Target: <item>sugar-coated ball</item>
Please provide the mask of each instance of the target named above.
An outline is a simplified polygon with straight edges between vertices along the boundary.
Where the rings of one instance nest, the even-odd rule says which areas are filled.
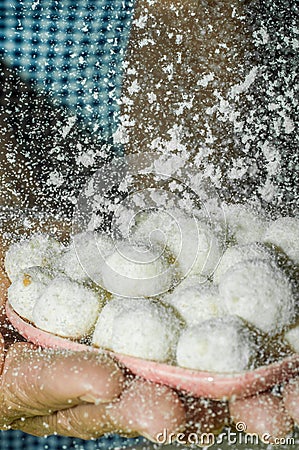
[[[138,305],[139,299],[134,299],[118,297],[112,297],[112,299],[105,305],[101,311],[97,320],[93,334],[92,343],[97,346],[102,347],[109,349],[112,349],[112,342],[113,324],[115,316],[128,306],[132,305]]]
[[[162,252],[159,254],[159,249],[155,250],[149,250],[148,248],[140,246],[133,246],[128,243],[122,243],[107,259],[102,271],[103,281],[103,287],[107,290],[117,295],[132,297],[154,296],[169,289],[172,284],[174,277],[174,269],[168,263]]]
[[[166,211],[151,212],[145,217],[136,228],[135,234],[135,238],[141,241],[155,243],[166,246],[174,256],[180,268],[182,276],[187,276],[198,275],[207,276],[211,275],[217,264],[221,255],[222,246],[216,235],[208,225],[203,220],[201,221],[197,218],[193,218],[176,211]]]
[[[242,320],[236,317],[227,316],[221,318],[211,319],[186,329],[182,334],[178,342],[177,351],[177,364],[182,367],[204,371],[219,372],[240,372],[251,368],[251,365],[256,353],[256,347],[254,335],[248,329],[244,324]]]
[[[267,221],[262,215],[243,205],[237,204],[231,204],[229,205],[224,205],[224,209],[225,217],[228,227],[229,233],[238,244],[242,245],[247,244],[253,242],[261,241],[263,237],[267,227]]]
[[[266,259],[270,260],[272,257],[270,250],[266,246],[261,243],[254,242],[246,245],[235,245],[228,248],[226,250],[222,256],[218,265],[213,275],[213,280],[215,283],[219,283],[221,279],[230,268],[241,263],[242,262],[247,260]]]
[[[197,222],[197,228],[198,234],[195,241],[188,239],[187,244],[185,248],[184,255],[178,257],[179,264],[182,268],[184,275],[188,268],[189,260],[188,253],[191,255],[195,247],[197,253],[195,259],[188,276],[211,276],[217,265],[222,253],[222,247],[216,235],[207,224],[201,222]],[[185,231],[188,237],[188,227],[186,223]]]
[[[91,280],[99,284],[102,284],[102,268],[106,258],[114,249],[113,243],[108,235],[92,232],[84,232],[74,236],[69,246],[63,253],[59,262],[59,266],[61,271],[70,278],[79,282],[83,282]]]
[[[179,289],[184,289],[188,287],[189,288],[194,286],[198,286],[198,284],[207,284],[207,282],[206,277],[199,275],[190,275],[192,276],[188,276],[183,279],[181,279],[175,288],[178,290]]]
[[[198,283],[188,286],[185,285],[176,287],[172,293],[165,296],[163,299],[165,303],[170,304],[177,310],[188,326],[192,326],[211,318],[215,318],[224,315],[225,310],[219,296],[218,287],[209,283]]]
[[[287,277],[279,268],[269,261],[261,260],[250,260],[241,263],[229,269],[221,279],[219,285],[219,291],[225,306],[230,314],[234,314],[242,318],[255,326],[265,332],[273,334],[277,333],[290,324],[294,318],[295,314],[295,302],[291,284]]]
[[[283,250],[291,260],[293,260],[295,264],[299,264],[299,219],[292,217],[282,217],[270,223],[265,233],[264,241],[275,245]]]
[[[6,254],[5,259],[5,268],[8,275],[11,280],[12,281],[17,278],[18,274],[29,267],[37,266],[44,267],[51,267],[55,262],[63,250],[63,246],[55,239],[46,235],[37,233],[33,235],[28,239],[25,239],[11,245]]]
[[[197,218],[200,223],[206,223],[216,236],[223,250],[227,244],[227,225],[225,219],[225,215],[223,210],[215,199],[215,202],[211,202],[207,201],[204,202],[204,208],[192,208],[193,215]]]
[[[22,271],[13,281],[8,290],[8,301],[15,311],[22,317],[32,322],[33,318],[32,314],[35,303],[43,293],[52,278],[49,272],[39,267],[32,267]]]
[[[96,325],[93,337],[93,343],[99,346],[109,348],[116,352],[146,359],[158,361],[162,362],[167,361],[173,357],[181,325],[180,321],[175,315],[172,310],[158,303],[148,299],[141,299],[117,298],[105,305],[100,315]]]
[[[96,294],[91,290],[77,283],[65,278],[55,278],[46,288],[35,304],[33,311],[33,320],[36,326],[41,329],[64,337],[69,337],[78,338],[88,334],[91,330],[97,319],[100,306],[99,300]]]
[[[297,325],[293,327],[286,331],[285,336],[284,334],[285,339],[292,348],[296,353],[299,353],[299,326],[297,323]]]

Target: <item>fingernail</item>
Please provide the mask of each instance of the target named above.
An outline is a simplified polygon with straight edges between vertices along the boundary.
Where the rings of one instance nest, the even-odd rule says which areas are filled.
[[[146,433],[142,432],[141,431],[141,435],[151,442],[156,444],[159,443],[156,439]]]
[[[84,395],[79,397],[80,400],[83,401],[90,403],[92,403],[96,405],[99,405],[101,403],[106,403],[99,398],[96,398],[93,394],[89,393],[88,393]]]

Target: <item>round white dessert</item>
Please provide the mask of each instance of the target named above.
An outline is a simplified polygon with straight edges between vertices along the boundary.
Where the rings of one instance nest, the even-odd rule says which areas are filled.
[[[39,267],[31,267],[26,270],[26,269],[16,277],[8,289],[8,301],[13,308],[21,317],[33,322],[33,309],[36,302],[43,293],[50,282],[52,278],[49,272]]]
[[[58,264],[61,271],[70,278],[81,283],[91,280],[98,284],[102,284],[102,268],[106,258],[114,250],[114,244],[110,237],[106,235],[93,232],[86,232],[74,235],[68,248],[64,251]]]
[[[172,210],[159,212],[151,212],[136,228],[134,236],[138,240],[166,246],[174,256],[178,264],[183,277],[195,275],[210,276],[220,259],[222,247],[216,235],[206,223],[195,218],[192,218],[175,210],[172,216]]]
[[[229,269],[239,264],[244,261],[248,260],[263,259],[271,259],[273,255],[267,247],[261,243],[254,242],[246,245],[237,245],[227,248],[222,257],[213,275],[213,280],[215,283],[219,283],[221,279]]]
[[[254,242],[262,241],[265,232],[267,227],[267,222],[265,218],[260,214],[248,208],[243,205],[237,204],[232,204],[228,205],[224,205],[224,210],[226,221],[228,226],[229,232],[238,244],[242,245]]]
[[[111,349],[115,352],[151,360],[163,362],[167,361],[173,357],[181,326],[181,323],[172,310],[160,304],[147,299],[115,298],[104,306],[96,325],[93,337],[93,344]]]
[[[240,372],[251,368],[251,363],[256,353],[256,344],[253,336],[240,318],[230,316],[208,320],[185,330],[182,334],[178,342],[177,351],[177,364],[182,367],[205,371],[227,373]]]
[[[35,304],[33,311],[33,321],[36,326],[41,329],[63,337],[67,337],[78,338],[88,334],[94,325],[97,319],[100,305],[99,300],[94,292],[87,288],[77,283],[65,278],[55,278],[46,288]]]
[[[92,343],[97,346],[102,347],[109,349],[113,349],[111,348],[112,343],[113,323],[115,317],[120,311],[133,305],[137,305],[140,299],[135,299],[116,297],[112,297],[112,299],[105,305],[101,311],[97,320],[93,334]]]
[[[188,276],[204,276],[208,277],[212,275],[222,255],[222,246],[217,237],[212,231],[208,225],[202,222],[197,222],[197,228],[198,234],[196,239],[194,242],[188,232],[188,226],[186,226],[185,230],[187,238],[187,242],[184,251],[185,257],[178,256],[179,263],[183,270],[183,273],[186,273],[189,261],[189,257],[186,256],[192,253],[194,248],[196,249],[197,253],[196,257],[190,271],[188,272]]]
[[[299,326],[297,323],[297,325],[293,327],[286,331],[285,336],[284,334],[285,339],[292,348],[296,353],[299,353]]]
[[[290,324],[294,318],[295,314],[295,302],[291,284],[287,277],[279,268],[269,261],[263,260],[250,260],[241,263],[229,269],[221,279],[219,285],[219,289],[220,295],[229,314],[233,314],[238,316],[265,332],[273,334],[277,333]]]
[[[295,264],[299,264],[299,219],[292,217],[282,217],[270,223],[270,224],[265,233],[264,242],[272,243],[283,250],[289,258],[293,260]]]
[[[197,284],[190,282],[190,286],[186,285],[176,287],[172,293],[167,295],[163,299],[164,303],[172,305],[179,313],[189,327],[211,318],[219,317],[225,314],[225,310],[219,296],[218,287],[210,283],[203,284],[198,282]]]
[[[5,268],[8,275],[11,280],[12,281],[17,278],[18,274],[29,267],[37,266],[44,267],[51,267],[55,262],[63,250],[63,246],[53,238],[42,234],[38,233],[31,236],[29,239],[25,239],[11,245],[6,254],[5,259]]]
[[[210,282],[207,282],[206,277],[199,275],[200,276],[194,275],[190,276],[188,276],[181,280],[175,286],[175,290],[178,291],[178,290],[187,288],[196,287],[200,284],[210,284]],[[165,295],[171,295],[171,293],[167,294]]]
[[[121,243],[116,251],[107,258],[102,270],[103,282],[103,287],[110,292],[120,296],[137,297],[147,297],[154,296],[166,291],[171,287],[174,277],[174,269],[168,263],[164,255],[158,251],[148,250],[148,248],[140,246],[133,246],[128,243]]]

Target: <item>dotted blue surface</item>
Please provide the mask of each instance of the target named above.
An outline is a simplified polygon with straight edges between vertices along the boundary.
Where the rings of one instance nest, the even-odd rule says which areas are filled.
[[[117,100],[120,94],[122,74],[122,64],[125,53],[133,10],[134,0],[0,0],[0,53],[8,65],[19,70],[22,76],[42,91],[52,96],[53,100],[65,105],[94,132],[108,138],[115,130],[118,112]]]
[[[131,448],[145,441],[143,438],[129,439],[122,438],[116,435],[110,435],[96,440],[84,441],[84,440],[58,436],[50,436],[46,438],[39,438],[23,433],[20,431],[0,431],[0,449],[3,450],[105,450],[127,448]]]

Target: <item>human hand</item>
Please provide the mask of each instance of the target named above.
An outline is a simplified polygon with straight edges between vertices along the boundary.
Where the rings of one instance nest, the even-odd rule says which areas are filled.
[[[55,433],[85,439],[96,438],[107,432],[117,432],[127,435],[142,435],[153,439],[164,428],[176,433],[185,420],[184,408],[176,393],[167,388],[125,377],[119,366],[108,355],[97,355],[93,353],[68,353],[38,349],[27,343],[16,343],[9,348],[2,373],[0,396],[1,400],[0,415],[1,429],[19,429],[31,434],[42,436]]]

